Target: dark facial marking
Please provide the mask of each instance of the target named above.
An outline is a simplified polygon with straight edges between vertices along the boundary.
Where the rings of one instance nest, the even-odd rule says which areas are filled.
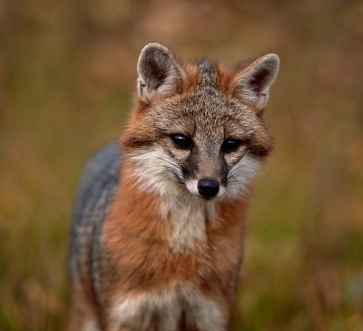
[[[182,166],[182,171],[184,178],[188,179],[189,178],[194,178],[194,174],[198,171],[198,152],[196,148],[194,146],[191,151],[187,158]]]
[[[224,157],[223,153],[220,154],[221,170],[221,179],[222,185],[226,186],[228,181],[227,178],[229,170],[228,167],[227,163]]]

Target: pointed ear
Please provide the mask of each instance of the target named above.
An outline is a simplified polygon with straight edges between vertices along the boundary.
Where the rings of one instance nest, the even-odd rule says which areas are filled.
[[[261,112],[266,106],[269,96],[269,90],[277,75],[279,67],[279,57],[275,54],[268,54],[262,57],[261,57],[254,61],[244,69],[243,69],[241,73],[236,75],[231,87],[232,89],[232,94],[242,102],[254,107],[257,112]]]
[[[185,73],[178,61],[169,49],[158,43],[148,43],[142,50],[139,57],[137,66],[138,78],[137,85],[138,95],[140,99],[152,100],[156,95],[160,96],[167,97],[172,95],[182,88],[185,77]]]

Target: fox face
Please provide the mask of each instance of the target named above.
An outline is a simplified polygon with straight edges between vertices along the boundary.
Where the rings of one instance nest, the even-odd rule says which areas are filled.
[[[268,99],[269,89],[277,75],[279,60],[276,54],[268,54],[254,61],[245,62],[229,71],[220,65],[211,63],[205,60],[193,65],[182,65],[167,48],[159,44],[152,43],[147,45],[141,52],[138,63],[138,100],[131,122],[124,135],[123,141],[125,152],[131,154],[137,169],[136,177],[144,187],[160,195],[168,196],[173,195],[184,196],[190,194],[195,198],[209,201],[236,197],[244,192],[260,167],[262,161],[269,153],[272,147],[272,140],[268,134],[262,114]]]

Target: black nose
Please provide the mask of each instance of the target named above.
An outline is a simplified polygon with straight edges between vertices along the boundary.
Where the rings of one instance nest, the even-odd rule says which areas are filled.
[[[219,183],[213,179],[205,178],[198,182],[198,188],[199,194],[207,198],[216,196],[219,190]]]

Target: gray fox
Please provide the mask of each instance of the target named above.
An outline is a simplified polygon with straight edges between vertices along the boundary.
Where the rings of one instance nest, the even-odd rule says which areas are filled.
[[[279,69],[279,57],[274,54],[267,54],[255,60],[245,61],[231,69],[204,60],[194,64],[182,64],[169,49],[159,43],[150,43],[143,48],[138,60],[137,98],[128,124],[119,141],[108,145],[89,161],[82,176],[76,200],[69,258],[72,300],[69,331],[87,330],[178,331],[184,330],[197,331],[228,330],[234,302],[240,264],[244,227],[244,216],[251,192],[252,181],[272,148],[272,139],[268,133],[263,116],[270,90]]]

